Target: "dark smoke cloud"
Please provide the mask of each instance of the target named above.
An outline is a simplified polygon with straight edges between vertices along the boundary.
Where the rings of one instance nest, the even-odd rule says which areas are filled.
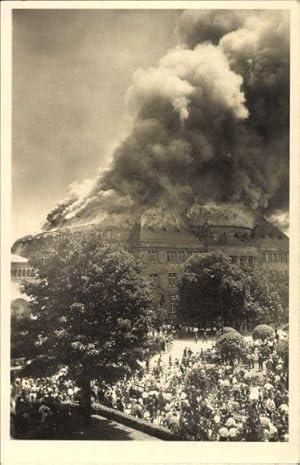
[[[289,15],[283,11],[230,11],[222,10],[202,11],[188,10],[182,14],[177,30],[179,44],[162,58],[157,67],[135,72],[127,97],[128,109],[135,118],[131,133],[116,149],[109,169],[100,173],[94,181],[71,187],[70,196],[49,213],[43,228],[49,229],[75,223],[101,222],[129,226],[139,219],[150,226],[159,227],[180,226],[183,217],[193,216],[195,212],[223,209],[225,204],[244,220],[241,212],[243,207],[268,216],[278,210],[282,212],[288,210],[289,148]]]
[[[235,31],[241,28],[247,16],[253,13],[248,11],[230,10],[187,10],[183,12],[177,28],[177,32],[180,40],[190,48],[194,48],[198,44],[202,42],[209,41],[217,45],[222,37],[231,31]]]

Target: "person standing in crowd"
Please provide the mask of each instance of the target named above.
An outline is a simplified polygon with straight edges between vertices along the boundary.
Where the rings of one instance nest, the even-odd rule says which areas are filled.
[[[255,357],[253,349],[250,354],[250,368],[253,369],[254,369],[255,363]]]
[[[257,364],[258,366],[259,352],[257,347],[254,348],[254,354],[253,352],[254,356],[254,364]]]
[[[150,362],[149,358],[147,358],[145,363],[146,367],[146,371],[148,372],[150,367]]]
[[[198,328],[195,328],[194,335],[196,345],[198,341]]]
[[[208,331],[204,330],[203,335],[203,342],[207,343],[207,332]]]
[[[264,359],[263,355],[262,350],[259,351],[258,360],[258,370],[259,372],[263,371],[263,363]]]

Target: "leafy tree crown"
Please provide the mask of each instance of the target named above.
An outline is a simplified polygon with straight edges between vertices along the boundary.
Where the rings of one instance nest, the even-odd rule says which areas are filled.
[[[36,280],[24,284],[24,290],[30,298],[29,304],[36,323],[32,336],[35,341],[34,363],[30,364],[30,369],[45,369],[48,374],[61,366],[68,366],[71,375],[77,376],[83,368],[93,376],[100,376],[104,379],[117,378],[127,371],[138,367],[138,361],[142,359],[147,342],[147,333],[153,317],[153,291],[141,274],[139,265],[134,257],[116,244],[107,243],[100,232],[96,230],[84,234],[63,229],[51,241],[43,245],[28,262],[36,271]]]

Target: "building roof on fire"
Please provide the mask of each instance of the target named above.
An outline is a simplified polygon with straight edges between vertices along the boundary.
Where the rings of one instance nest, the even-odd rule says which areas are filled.
[[[172,244],[172,248],[178,244],[178,246],[182,246],[185,244],[189,246],[194,245],[200,247],[202,243],[192,232],[187,229],[183,227],[177,230],[149,229],[151,228],[144,227],[139,224],[133,228],[129,241],[133,245],[141,245],[150,243],[154,245],[155,243],[159,244],[163,244],[167,243]]]

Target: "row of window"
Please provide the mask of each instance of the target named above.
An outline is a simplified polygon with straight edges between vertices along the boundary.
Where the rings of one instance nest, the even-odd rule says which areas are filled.
[[[197,251],[181,250],[169,250],[167,253],[167,261],[170,263],[181,263],[185,261],[189,258],[191,254],[196,252]]]
[[[288,253],[286,252],[277,252],[279,253],[274,252],[272,252],[267,253],[263,253],[262,256],[262,263],[270,262],[273,263],[279,262],[284,263],[288,263]]]
[[[171,250],[167,251],[167,261],[170,263],[181,263],[187,260],[193,253],[197,253],[202,251],[194,250],[195,251],[182,249],[180,250]],[[148,261],[151,263],[159,263],[159,252],[156,250],[149,250],[148,253]]]
[[[201,251],[179,250],[169,250],[167,253],[167,261],[170,263],[181,263],[185,261],[190,257],[192,253],[196,253]],[[264,263],[268,262],[271,263],[277,262],[288,263],[288,252],[276,252],[274,253],[263,253],[261,256],[261,262]],[[254,265],[258,262],[258,258],[253,256],[241,256],[239,257],[235,256],[231,256],[232,262],[237,263],[243,264],[247,263],[250,265]],[[149,250],[148,253],[149,263],[159,263],[159,252],[156,250]]]
[[[169,273],[168,276],[168,285],[171,287],[176,287],[177,285],[178,277],[177,273]],[[151,273],[149,276],[151,282],[154,287],[158,287],[159,285],[159,274],[157,273]],[[270,275],[275,276],[281,276],[282,274],[286,274],[287,276],[287,271],[283,272],[277,271],[270,271]],[[250,258],[256,258],[254,257],[247,257]],[[237,257],[233,257],[231,258],[235,258]]]
[[[169,273],[168,276],[168,285],[171,287],[175,287],[177,284],[177,279],[178,281],[177,274],[178,273]],[[159,285],[159,277],[158,273],[153,273],[149,275],[149,277],[151,282],[154,287],[158,287]]]
[[[31,269],[30,268],[26,269],[25,268],[23,269],[14,269],[11,271],[12,277],[33,277],[34,275],[34,271]]]
[[[236,264],[239,263],[242,265],[244,264],[248,264],[252,266],[254,266],[257,262],[257,257],[251,256],[230,256],[232,263]]]

